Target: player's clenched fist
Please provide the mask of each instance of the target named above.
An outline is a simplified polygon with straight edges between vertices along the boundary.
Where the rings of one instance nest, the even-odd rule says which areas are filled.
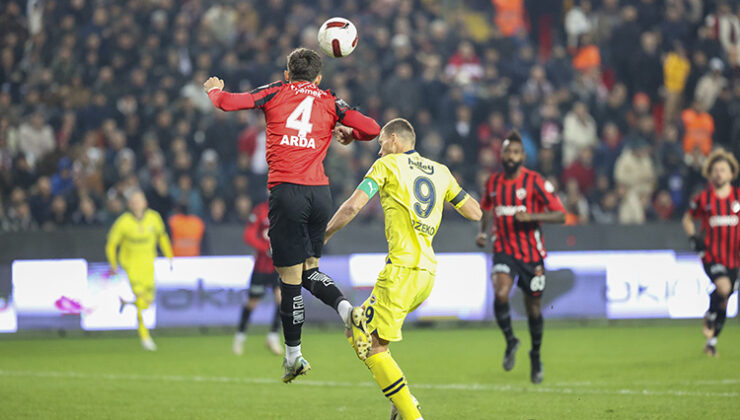
[[[483,233],[479,233],[476,237],[475,241],[477,246],[482,248],[485,247],[488,239],[487,234]]]
[[[209,77],[203,85],[205,91],[208,92],[213,88],[217,88],[223,90],[224,86],[224,81],[216,77]]]
[[[354,139],[352,134],[354,129],[345,126],[337,125],[333,131],[333,135],[341,145],[347,145],[351,143]]]

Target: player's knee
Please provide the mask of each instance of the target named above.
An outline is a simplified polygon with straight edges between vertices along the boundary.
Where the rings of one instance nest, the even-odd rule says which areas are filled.
[[[731,293],[731,287],[729,281],[725,282],[717,282],[716,287],[717,292],[720,298],[724,300],[728,299]]]
[[[494,293],[495,295],[495,301],[499,303],[508,303],[509,297],[509,289],[504,290],[498,289],[496,289]]]
[[[368,358],[373,355],[389,351],[389,342],[381,339],[375,335],[373,335],[372,340],[371,348],[368,354]]]

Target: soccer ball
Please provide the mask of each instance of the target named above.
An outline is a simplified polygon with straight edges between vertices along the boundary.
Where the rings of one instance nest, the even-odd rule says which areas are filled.
[[[352,53],[356,46],[358,41],[358,34],[355,26],[349,20],[339,17],[334,17],[327,20],[320,28],[318,34],[318,44],[322,51],[329,56],[337,58],[345,57]]]

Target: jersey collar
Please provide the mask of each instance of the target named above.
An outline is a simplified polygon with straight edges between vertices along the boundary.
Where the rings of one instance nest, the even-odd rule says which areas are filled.
[[[408,154],[408,155],[412,154],[417,153],[415,149],[411,149],[411,150],[404,152],[404,154]]]

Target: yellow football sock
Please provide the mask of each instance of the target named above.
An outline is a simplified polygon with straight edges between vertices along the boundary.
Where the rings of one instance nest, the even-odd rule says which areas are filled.
[[[374,379],[381,389],[385,396],[389,398],[396,407],[404,420],[415,420],[423,418],[411,394],[401,370],[387,350],[368,357],[365,361],[366,366],[369,368],[373,375]]]
[[[150,338],[149,332],[144,324],[143,317],[143,313],[142,315],[143,310],[139,304],[138,306],[138,299],[136,304],[137,311],[138,329],[138,333],[141,340],[145,340]]]

